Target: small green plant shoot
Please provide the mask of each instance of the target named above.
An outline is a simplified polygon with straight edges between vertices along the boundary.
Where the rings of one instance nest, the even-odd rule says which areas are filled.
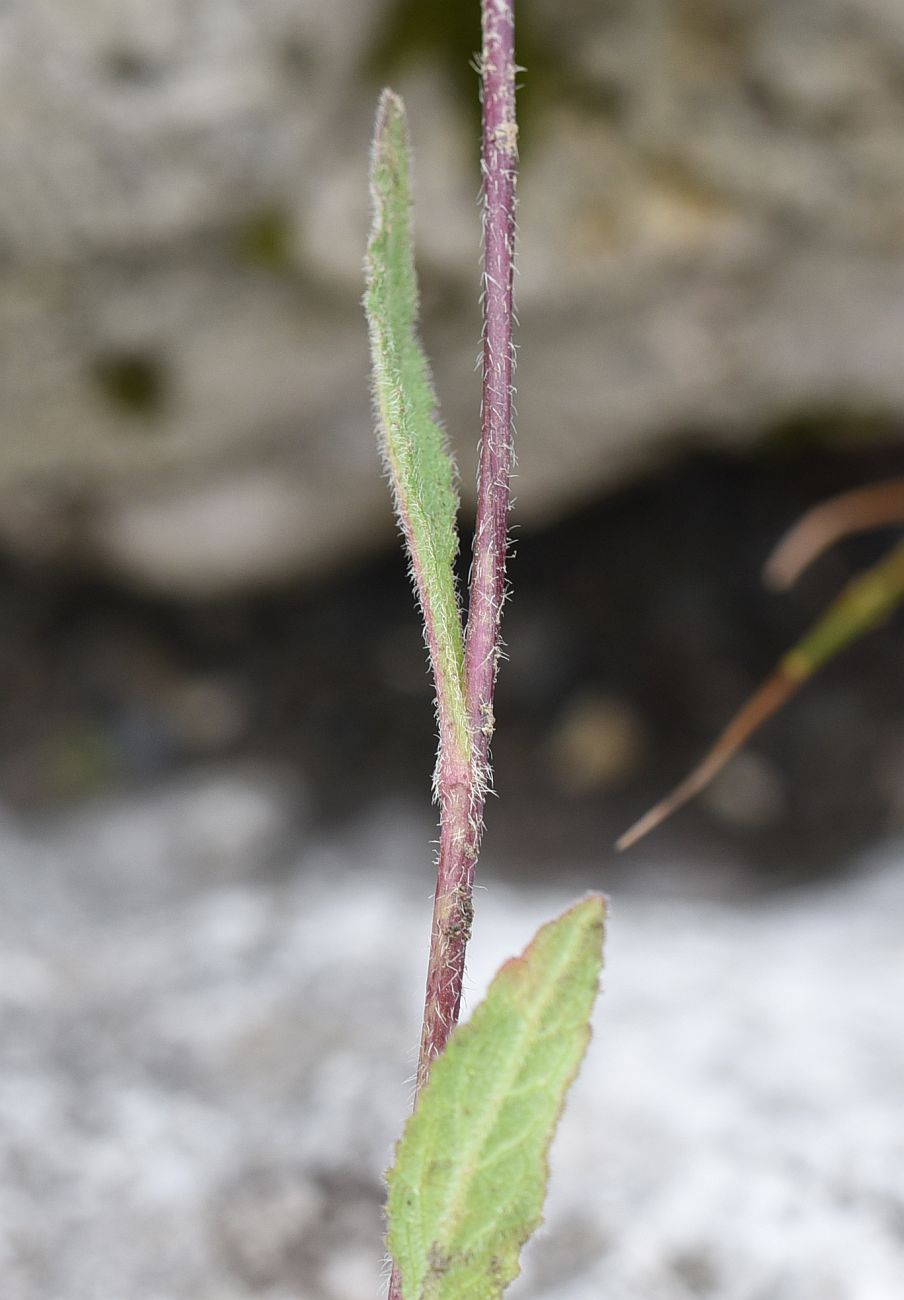
[[[408,134],[403,101],[389,89],[380,96],[370,172],[373,224],[366,255],[366,308],[381,447],[407,551],[434,680],[439,743],[433,790],[440,809],[440,837],[415,1103],[388,1176],[389,1300],[497,1300],[519,1272],[521,1248],[540,1222],[547,1178],[547,1154],[565,1099],[585,1051],[602,962],[605,903],[593,894],[541,929],[521,956],[504,965],[468,1024],[458,1027],[466,953],[473,917],[473,887],[488,789],[506,562],[512,438],[513,348],[512,343],[517,127],[515,109],[514,0],[482,0],[481,101],[484,280],[483,385],[477,507],[465,623],[455,580],[458,496],[456,472],[439,419],[429,366],[417,334],[418,296],[411,225]],[[904,598],[904,542],[871,569],[853,580],[736,716],[698,767],[621,838],[618,848],[630,846],[702,789],[762,722],[783,705],[813,673],[851,642],[885,619]],[[784,588],[826,547],[845,534],[904,521],[904,480],[847,494],[810,512],[780,545],[767,566],[767,580]]]
[[[568,1090],[585,1050],[602,961],[604,901],[593,894],[541,930],[522,956],[503,967],[469,1024],[457,1030],[467,945],[473,917],[472,892],[490,776],[490,746],[505,578],[512,443],[512,298],[517,151],[513,0],[483,0],[482,15],[484,262],[483,392],[477,513],[466,626],[462,622],[454,569],[458,547],[456,474],[439,421],[429,367],[417,336],[417,289],[410,215],[409,148],[404,108],[397,94],[384,90],[378,108],[371,171],[373,225],[366,255],[366,295],[375,400],[382,450],[408,555],[435,684],[439,743],[434,789],[440,809],[440,840],[415,1109],[397,1149],[395,1166],[389,1176],[388,1245],[393,1258],[389,1300],[495,1300],[518,1273],[521,1247],[539,1222],[547,1178],[546,1155]]]

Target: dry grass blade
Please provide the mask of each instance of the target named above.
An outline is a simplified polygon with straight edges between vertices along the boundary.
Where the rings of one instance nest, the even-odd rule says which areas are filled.
[[[797,688],[799,682],[779,669],[747,702],[727,727],[699,765],[667,796],[646,813],[616,841],[616,848],[620,851],[625,850],[644,837],[705,788],[754,732],[787,701]]]
[[[791,651],[784,656],[776,670],[742,708],[700,764],[664,799],[637,821],[615,844],[621,851],[633,845],[705,788],[760,725],[786,703],[806,680],[850,643],[880,624],[904,598],[904,543],[900,543],[875,565],[852,580],[828,609]]]
[[[787,533],[773,551],[764,568],[764,577],[767,584],[777,590],[784,590],[794,584],[806,568],[825,551],[846,536],[894,524],[904,524],[904,479],[896,479],[838,495],[808,511]]]

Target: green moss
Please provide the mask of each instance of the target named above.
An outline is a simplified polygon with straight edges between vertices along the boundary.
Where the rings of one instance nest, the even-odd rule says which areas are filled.
[[[451,0],[447,3],[428,5],[419,0],[397,0],[389,8],[382,32],[375,42],[365,70],[377,83],[391,81],[399,68],[411,61],[426,58],[447,68],[454,84],[469,112],[475,112],[475,77],[473,62],[475,54],[480,48],[480,7],[469,0]],[[479,121],[479,103],[476,110]]]
[[[86,724],[67,729],[49,740],[40,756],[40,764],[46,788],[52,797],[65,800],[89,797],[104,789],[113,777],[114,757],[108,739],[98,730]]]
[[[420,0],[398,0],[388,11],[387,19],[362,72],[378,86],[396,81],[399,70],[413,62],[423,61],[444,68],[464,113],[472,120],[475,136],[480,136],[481,118],[475,63],[481,47],[480,6],[468,0],[450,0],[446,4],[426,5]],[[530,122],[535,111],[545,103],[575,98],[592,110],[611,114],[613,103],[610,89],[577,82],[543,34],[537,31],[528,13],[518,14],[517,59],[526,71],[519,83],[518,109],[522,152],[530,147]]]
[[[122,412],[135,416],[150,417],[159,413],[165,402],[168,385],[165,366],[160,358],[152,353],[137,351],[110,352],[96,358],[91,368],[91,379],[107,402]]]
[[[287,270],[293,267],[293,225],[290,215],[282,208],[275,206],[264,208],[248,217],[235,231],[235,251],[241,261],[252,265],[275,270]]]
[[[761,444],[763,452],[770,457],[793,457],[810,449],[839,448],[862,446],[886,441],[897,433],[897,423],[887,411],[853,407],[806,408],[790,414],[766,433]]]

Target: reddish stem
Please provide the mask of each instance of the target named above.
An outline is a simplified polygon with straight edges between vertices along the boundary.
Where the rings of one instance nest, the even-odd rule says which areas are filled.
[[[432,1062],[442,1052],[459,1016],[467,946],[473,914],[472,893],[489,773],[489,750],[493,729],[493,700],[499,655],[501,616],[504,599],[510,478],[513,460],[512,421],[513,347],[512,336],[517,130],[515,112],[514,0],[482,0],[483,45],[481,63],[483,112],[482,173],[484,205],[484,288],[483,389],[477,515],[473,547],[465,653],[465,669],[473,751],[464,763],[445,762],[439,772],[441,816],[439,859],[416,1089],[425,1085]],[[390,1279],[389,1300],[401,1300],[401,1280],[395,1266]],[[451,752],[445,737],[441,737],[441,752]]]
[[[440,772],[441,831],[438,872],[417,1087],[424,1085],[433,1059],[442,1051],[459,1015],[466,949],[471,927],[473,874],[480,843],[485,798],[502,605],[504,597],[509,487],[512,459],[512,303],[516,158],[514,34],[512,0],[484,0],[482,75],[483,107],[484,281],[483,400],[477,519],[473,548],[465,663],[473,752],[464,763],[446,762]]]
[[[426,1083],[433,1060],[442,1052],[459,1016],[467,944],[469,939],[473,912],[471,898],[479,840],[480,823],[473,818],[475,795],[469,773],[467,777],[445,794],[443,799],[438,863],[425,998],[425,1006],[416,1082],[418,1092]]]
[[[476,524],[473,552],[466,645],[466,679],[482,802],[490,740],[493,730],[493,700],[500,645],[501,612],[504,599],[510,476],[513,462],[512,423],[513,348],[512,343],[513,283],[517,157],[513,0],[483,0],[482,96],[483,100],[484,295],[483,376],[482,423]]]
[[[432,1061],[442,1050],[459,1017],[466,948],[471,929],[473,876],[480,843],[488,773],[489,744],[493,729],[493,698],[499,654],[499,635],[504,594],[510,478],[512,461],[512,305],[516,160],[514,32],[512,0],[484,0],[482,74],[483,109],[484,277],[483,397],[477,516],[473,548],[465,658],[465,670],[473,749],[467,766],[457,772],[451,764],[440,772],[441,826],[437,884],[417,1085],[423,1087]]]

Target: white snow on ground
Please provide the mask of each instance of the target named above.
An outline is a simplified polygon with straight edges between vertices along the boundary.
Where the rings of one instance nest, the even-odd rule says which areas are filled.
[[[190,783],[98,807],[37,829],[0,820],[0,1294],[7,1300],[354,1300],[380,1294],[380,1178],[406,1111],[419,1018],[430,889],[422,820],[391,809],[329,841],[292,842],[286,790],[263,774],[214,773]],[[904,848],[890,848],[841,881],[751,903],[682,899],[621,894],[612,899],[605,980],[593,1044],[556,1139],[547,1221],[511,1294],[521,1300],[899,1300],[904,1291]],[[489,885],[479,896],[471,971],[472,1003],[500,960],[524,947],[536,925],[569,904],[575,891]],[[605,870],[587,867],[588,887]]]

